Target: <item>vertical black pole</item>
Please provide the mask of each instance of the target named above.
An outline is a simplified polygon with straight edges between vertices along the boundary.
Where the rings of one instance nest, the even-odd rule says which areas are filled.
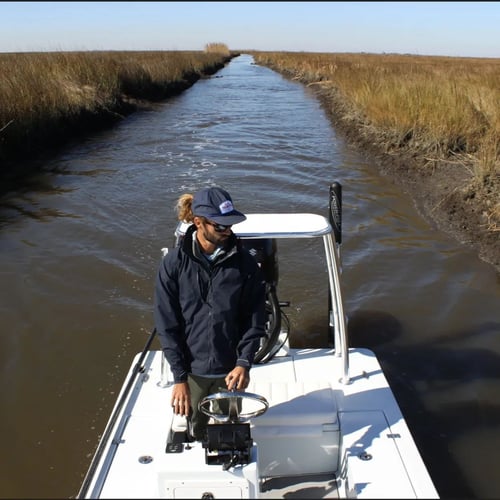
[[[332,227],[336,244],[340,245],[342,240],[341,227],[342,209],[341,211],[342,197],[342,189],[341,184],[337,182],[333,182],[330,186],[329,191],[329,221]],[[334,326],[330,322],[333,305],[332,300],[331,290],[329,290],[328,299],[328,308],[329,328],[328,332],[329,338],[329,342],[331,347],[339,348],[341,346],[335,346],[335,335]]]
[[[333,182],[330,186],[329,209],[329,221],[332,226],[336,243],[340,245],[342,241],[342,234],[341,230],[342,222],[342,189],[341,184],[337,182]]]

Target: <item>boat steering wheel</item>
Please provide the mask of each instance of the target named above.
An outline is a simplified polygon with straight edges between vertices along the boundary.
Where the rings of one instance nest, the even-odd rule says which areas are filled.
[[[258,417],[267,411],[269,404],[266,398],[257,394],[239,391],[228,391],[215,393],[207,396],[200,401],[198,407],[204,414],[220,422],[240,423],[254,417]],[[243,411],[243,403],[251,406],[245,411]]]

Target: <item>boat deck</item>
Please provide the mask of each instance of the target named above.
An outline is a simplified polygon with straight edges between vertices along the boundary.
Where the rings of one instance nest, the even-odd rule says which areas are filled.
[[[377,498],[439,498],[376,358],[370,350],[351,349],[351,380],[349,384],[341,383],[342,371],[340,360],[332,349],[291,349],[275,357],[269,363],[253,366],[251,373],[251,384],[247,391],[262,395],[269,401],[269,408],[266,413],[250,421],[256,464],[239,465],[225,472],[220,465],[206,464],[205,451],[200,442],[184,443],[179,453],[166,453],[166,444],[174,418],[170,404],[171,385],[165,383],[161,351],[151,351],[146,356],[143,371],[133,389],[102,459],[100,468],[89,491],[90,498],[200,498],[205,491],[213,492],[216,498],[339,498],[354,497]],[[391,471],[391,488],[387,482],[387,470]]]

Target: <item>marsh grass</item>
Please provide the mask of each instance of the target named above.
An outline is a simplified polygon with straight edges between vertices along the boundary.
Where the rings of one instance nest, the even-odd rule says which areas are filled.
[[[442,157],[463,155],[465,160],[470,154],[475,157],[478,170],[476,174],[479,179],[498,171],[500,150],[500,59],[484,59],[362,54],[323,54],[256,52],[254,56],[257,62],[274,68],[308,84],[316,83],[334,88],[342,95],[352,116],[356,116],[361,125],[377,130],[384,138],[387,149],[409,145],[416,145],[426,153]]]
[[[203,51],[156,51],[134,52],[123,51],[12,53],[0,53],[0,160],[32,155],[49,146],[64,143],[70,137],[89,128],[95,128],[117,119],[134,109],[138,99],[158,100],[180,92],[202,76],[210,74],[221,68],[231,55],[222,43]]]
[[[323,94],[330,92],[333,107],[338,119],[356,129],[387,153],[409,152],[422,158],[430,168],[443,161],[455,162],[472,173],[472,181],[475,190],[482,190],[488,197],[488,216],[491,231],[500,231],[500,100],[500,59],[439,57],[389,54],[330,54],[275,52],[252,52],[256,62],[309,85],[321,85]]]

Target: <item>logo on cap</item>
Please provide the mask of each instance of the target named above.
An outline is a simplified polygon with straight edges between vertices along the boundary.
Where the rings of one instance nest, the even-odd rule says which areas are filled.
[[[222,215],[233,211],[233,206],[231,201],[227,200],[225,201],[219,205],[219,209]]]

